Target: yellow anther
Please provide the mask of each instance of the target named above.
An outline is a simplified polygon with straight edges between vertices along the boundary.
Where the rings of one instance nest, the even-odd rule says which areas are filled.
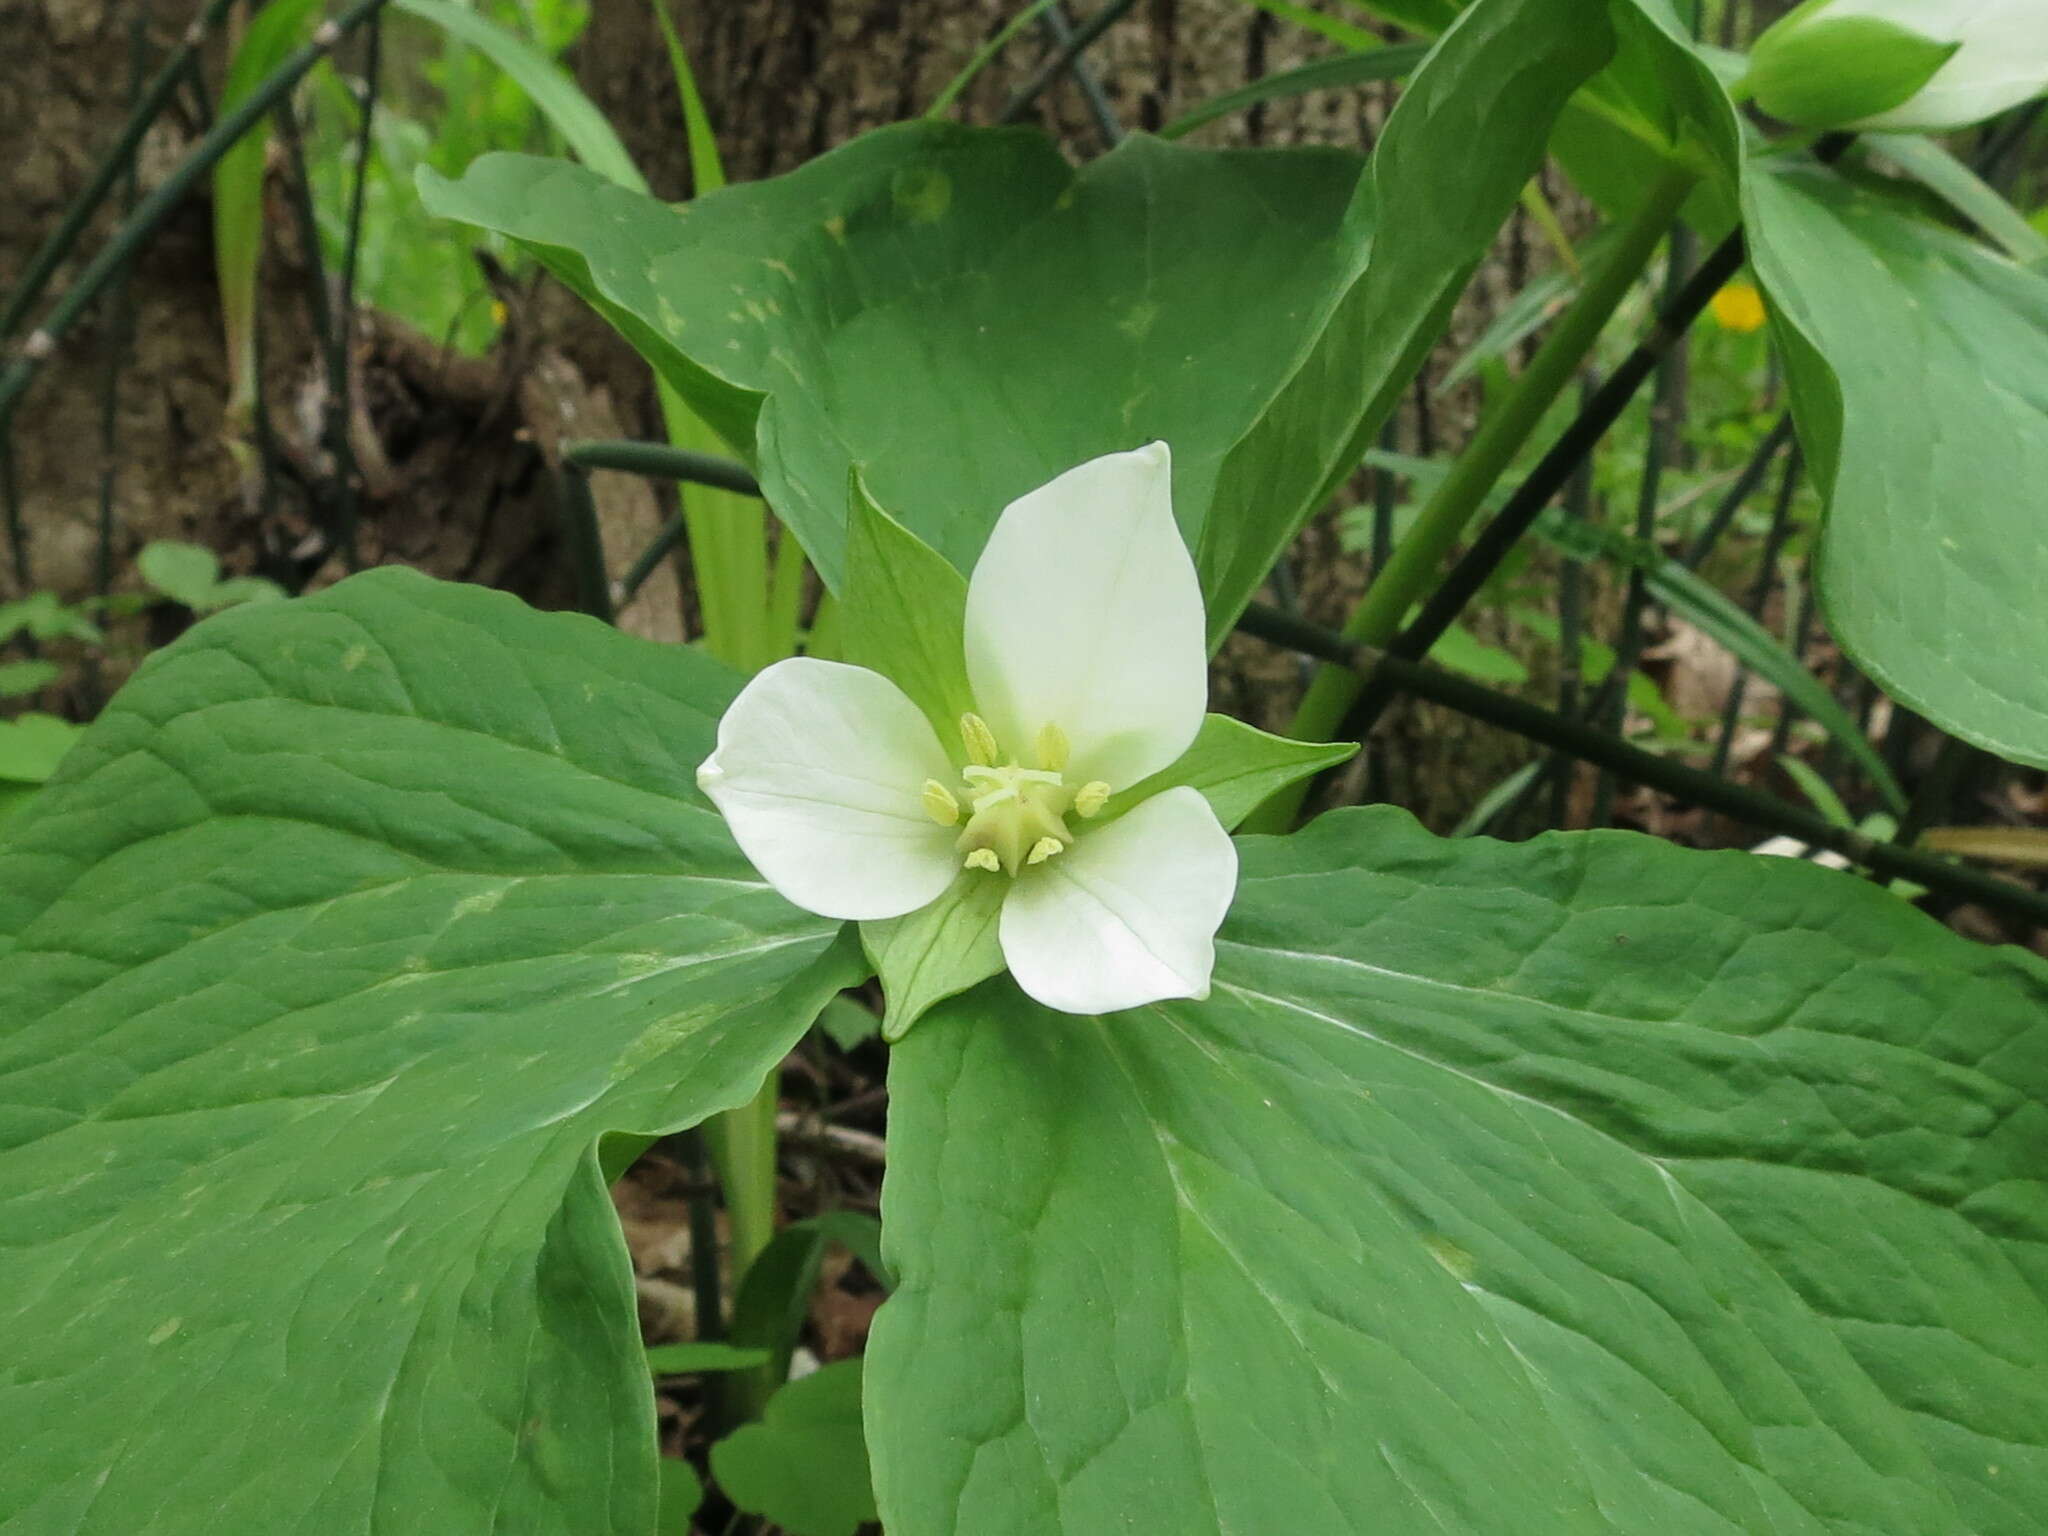
[[[961,716],[960,729],[964,747],[969,761],[973,764],[987,766],[998,763],[999,750],[992,732],[985,721],[977,714],[970,712]]]
[[[961,813],[958,800],[946,786],[935,779],[927,779],[922,789],[921,802],[924,809],[934,822],[941,826],[951,826],[957,824]]]
[[[1064,846],[1058,839],[1048,836],[1039,839],[1032,847],[1025,860],[1027,865],[1036,865],[1063,851]]]
[[[1064,771],[1070,755],[1070,743],[1065,733],[1056,723],[1047,722],[1039,733],[1036,744],[1039,768],[1056,774]]]
[[[1086,783],[1075,795],[1073,810],[1083,818],[1090,818],[1101,812],[1111,793],[1110,785],[1104,781],[1097,780]]]
[[[993,848],[979,847],[968,852],[964,861],[964,867],[971,869],[980,869],[993,872],[1001,869],[1000,861]]]

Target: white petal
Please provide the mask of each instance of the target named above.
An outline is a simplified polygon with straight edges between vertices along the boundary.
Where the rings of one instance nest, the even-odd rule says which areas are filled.
[[[724,815],[738,844],[766,880],[794,904],[826,917],[874,920],[902,915],[934,900],[958,873],[953,832],[936,824],[921,806],[921,789],[928,777],[950,782],[955,776],[926,717],[893,683],[869,669],[799,657],[774,664],[752,679],[720,720],[717,748],[698,770],[698,784]]]
[[[1006,961],[1021,988],[1044,1005],[1072,1013],[1104,1013],[1169,998],[1207,996],[1214,959],[1214,937],[1235,892],[1238,863],[1234,846],[1205,799],[1194,788],[1182,785],[1150,798],[1111,825],[1083,834],[1066,852],[1023,872],[1005,902],[998,929]]]
[[[2039,0],[1950,0],[1944,4],[1920,0],[1838,0],[1826,10],[1829,16],[1872,16],[1936,39],[1961,45],[1920,91],[1899,106],[1850,126],[1858,130],[1907,131],[1956,128],[1986,119],[2048,89],[2048,8]]]
[[[965,615],[966,660],[974,697],[1004,750],[1028,765],[1041,728],[1052,722],[1064,731],[1072,749],[1069,777],[1125,787],[1174,762],[1193,741],[1206,709],[1207,669],[1203,606],[1194,566],[1172,516],[1169,449],[1158,444],[1089,461],[1008,505],[972,573]]]

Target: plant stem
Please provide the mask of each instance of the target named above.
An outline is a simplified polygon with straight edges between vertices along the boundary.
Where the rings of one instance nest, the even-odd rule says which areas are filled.
[[[1674,168],[1662,174],[1621,234],[1497,408],[1492,411],[1353,612],[1342,633],[1354,643],[1383,647],[1437,576],[1440,567],[1489,492],[1541,422],[1557,395],[1567,386],[1616,309],[1651,258],[1697,179],[1691,170]],[[1364,679],[1348,670],[1326,666],[1317,674],[1294,717],[1289,734],[1308,740],[1328,740],[1364,686]],[[1250,830],[1283,831],[1294,819],[1309,788],[1305,782],[1275,796],[1250,819]]]
[[[1373,671],[1392,678],[1399,687],[1431,701],[1752,826],[1834,851],[1887,877],[1903,877],[1928,888],[1968,896],[1985,906],[2048,924],[2048,895],[1936,857],[1872,838],[1772,796],[1638,748],[1599,729],[1429,665],[1357,643],[1254,602],[1237,625],[1242,632],[1359,672]]]
[[[963,68],[936,96],[924,114],[926,119],[936,119],[942,117],[973,80],[1031,21],[1053,4],[1055,0],[1035,0],[1004,24],[992,38],[978,49]]]
[[[560,519],[576,576],[581,611],[609,624],[615,617],[606,571],[600,526],[587,474],[580,466],[565,462],[554,477]]]
[[[1664,470],[1679,455],[1687,356],[1682,332],[1658,362],[1637,501],[1634,537],[1639,548],[1653,546]],[[1626,713],[1626,679],[1635,671],[1643,647],[1648,591],[1647,571],[1642,564],[1631,564],[1626,581],[1622,627],[1615,643],[1614,673],[1625,682],[1604,724],[1616,736],[1623,731]],[[1693,261],[1693,240],[1683,224],[1671,228],[1664,285],[1659,302],[1659,312],[1671,312]],[[1590,824],[1604,826],[1610,818],[1614,785],[1611,775],[1603,772],[1596,782]]]
[[[726,1193],[733,1294],[738,1294],[750,1266],[772,1239],[775,1225],[777,1148],[776,1119],[780,1073],[772,1070],[752,1101],[709,1118],[702,1127],[705,1143]],[[730,1419],[737,1424],[757,1418],[776,1385],[765,1366],[728,1375]]]
[[[759,497],[762,491],[752,472],[735,460],[656,443],[621,440],[567,440],[561,446],[562,459],[587,470],[604,469],[719,487],[746,496]]]
[[[1739,270],[1746,254],[1740,229],[1729,234],[1692,276],[1674,302],[1660,311],[1654,326],[1586,404],[1431,595],[1414,621],[1389,647],[1389,653],[1411,659],[1421,658],[1452,624],[1616,420],[1665,354],[1730,277]],[[1357,740],[1365,736],[1398,689],[1388,680],[1368,677],[1345,721],[1344,733]],[[1829,134],[1817,141],[1812,152],[1819,164],[1833,164],[1854,140],[1851,134]],[[1297,804],[1306,790],[1292,796]]]
[[[1077,61],[1082,53],[1113,23],[1132,8],[1135,0],[1102,0],[1095,12],[1071,31],[1053,52],[1013,94],[996,120],[1005,124],[1017,121],[1053,80]],[[1102,124],[1105,135],[1112,144],[1122,135],[1112,116]],[[1104,101],[1098,108],[1098,114],[1108,112]],[[1050,17],[1052,8],[1044,14]]]

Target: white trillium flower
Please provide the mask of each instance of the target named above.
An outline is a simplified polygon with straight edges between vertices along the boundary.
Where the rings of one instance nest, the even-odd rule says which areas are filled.
[[[826,917],[880,921],[929,905],[962,875],[1006,883],[998,929],[1003,956],[1020,987],[1039,1002],[1067,1012],[1098,1013],[1208,993],[1216,933],[1236,888],[1235,847],[1202,793],[1183,784],[1152,795],[1105,823],[1098,820],[1111,796],[1172,765],[1193,742],[1204,718],[1208,685],[1203,606],[1194,567],[1171,514],[1169,449],[1160,443],[1088,461],[1008,505],[971,574],[964,617],[965,666],[975,705],[951,754],[919,707],[883,675],[864,668],[803,657],[774,664],[751,681],[720,721],[717,748],[698,771],[698,783],[725,816],[739,845],[768,882],[792,903]]]

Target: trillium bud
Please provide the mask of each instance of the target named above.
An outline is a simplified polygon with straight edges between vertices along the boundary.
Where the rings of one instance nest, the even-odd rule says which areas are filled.
[[[1747,87],[1759,106],[1776,118],[1805,127],[1889,131],[1937,131],[1960,127],[1991,117],[2048,89],[2048,0],[1810,0],[1765,32],[1752,51]]]

